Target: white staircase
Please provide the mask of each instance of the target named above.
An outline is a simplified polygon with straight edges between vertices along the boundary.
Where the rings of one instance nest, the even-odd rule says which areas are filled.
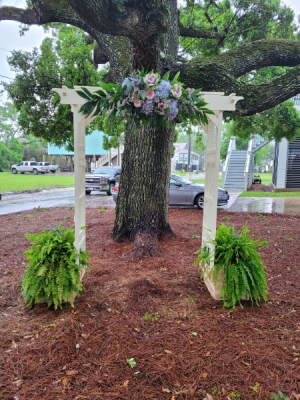
[[[242,191],[246,190],[245,185],[245,176],[244,174],[246,165],[247,157],[247,150],[233,150],[228,161],[226,174],[225,179],[223,183],[223,188],[229,191],[242,190]]]
[[[223,170],[222,181],[223,188],[229,191],[246,191],[252,184],[253,177],[254,173],[254,153],[269,142],[258,135],[256,135],[249,141],[247,150],[236,150],[235,139],[234,135],[231,139],[228,150],[226,159]]]
[[[114,148],[111,149],[109,153],[103,156],[101,156],[97,162],[91,162],[91,169],[93,170],[99,167],[106,165],[107,164],[108,166],[110,162],[113,162],[113,159],[117,157],[118,157],[118,153],[119,155],[123,154],[124,148],[124,147],[122,144],[119,148],[119,150]],[[118,160],[118,165],[120,165],[120,160]]]

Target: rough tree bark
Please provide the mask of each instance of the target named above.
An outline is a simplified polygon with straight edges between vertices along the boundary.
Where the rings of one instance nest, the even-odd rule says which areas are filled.
[[[222,91],[226,94],[235,93],[245,98],[237,104],[236,114],[247,116],[268,109],[300,92],[300,45],[298,41],[284,40],[264,40],[246,44],[222,53],[218,56],[196,62],[179,62],[177,57],[179,36],[215,40],[221,45],[230,31],[217,31],[213,23],[209,29],[184,26],[179,20],[176,0],[55,0],[31,0],[32,8],[27,10],[5,6],[0,7],[0,20],[11,20],[30,25],[41,25],[52,22],[58,22],[72,24],[84,30],[97,42],[99,51],[95,55],[95,61],[110,61],[110,78],[114,81],[120,81],[134,69],[154,70],[160,73],[170,70],[172,76],[180,70],[180,80],[189,87],[200,88],[205,91]],[[135,239],[138,254],[154,254],[157,250],[156,240],[165,235],[173,233],[168,223],[168,187],[171,152],[174,128],[166,129],[158,126],[154,118],[150,125],[137,127],[131,122],[126,126],[125,145],[119,196],[116,213],[116,220],[113,234],[116,240]],[[281,75],[260,85],[245,84],[237,78],[253,70],[266,66],[286,66],[291,68]]]
[[[146,125],[139,124],[132,122],[127,124],[125,135],[125,146],[122,163],[122,172],[120,182],[120,193],[117,200],[117,209],[113,235],[116,240],[120,241],[128,238],[135,239],[136,245],[135,254],[141,255],[146,254],[154,255],[158,252],[157,240],[167,235],[173,235],[168,219],[168,196],[165,189],[169,186],[170,164],[174,134],[175,122],[168,128],[160,126],[157,117]]]

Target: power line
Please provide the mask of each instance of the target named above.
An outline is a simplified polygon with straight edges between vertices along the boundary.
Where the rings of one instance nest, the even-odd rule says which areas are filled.
[[[1,50],[4,50],[8,52],[12,52],[11,51],[4,48],[2,48],[0,47]]]
[[[0,77],[13,80],[14,79],[6,76],[0,75]]]

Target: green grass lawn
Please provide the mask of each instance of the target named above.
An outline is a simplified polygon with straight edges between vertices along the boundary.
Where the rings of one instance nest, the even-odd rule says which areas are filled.
[[[262,182],[260,182],[264,185],[270,185],[272,181],[272,173],[259,173],[254,175],[259,175],[261,179]]]
[[[300,197],[300,192],[263,192],[248,191],[241,193],[239,197]],[[258,175],[260,176],[263,185],[270,185],[272,180],[272,174],[270,173],[259,173]],[[192,179],[193,182],[198,183],[204,184],[205,182],[205,178],[200,178],[198,179]],[[219,181],[217,186],[222,187],[222,176],[219,176]]]
[[[240,194],[240,197],[300,197],[300,192],[261,192],[247,191]],[[256,175],[260,176],[263,185],[270,185],[272,181],[272,174],[270,173],[260,173]]]
[[[197,179],[190,179],[195,183],[205,184],[205,178],[201,178]],[[218,186],[221,187],[222,187],[222,176],[219,176]]]
[[[66,176],[58,176],[51,173],[43,175],[35,175],[27,173],[23,174],[13,174],[10,172],[4,172],[0,174],[0,193],[12,191],[30,190],[37,189],[59,188],[70,187],[74,187],[74,177]]]
[[[239,197],[300,197],[300,192],[260,192],[248,191],[250,192],[245,192],[241,193]]]

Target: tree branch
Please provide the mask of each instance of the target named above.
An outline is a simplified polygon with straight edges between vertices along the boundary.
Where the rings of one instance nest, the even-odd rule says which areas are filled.
[[[180,22],[179,21],[180,36],[185,37],[197,38],[212,39],[222,39],[226,36],[224,32],[218,32],[209,30],[201,29],[196,29],[192,27],[186,27]]]
[[[22,9],[14,7],[7,6],[3,6],[1,7],[0,8],[0,20],[5,20],[18,21],[18,22],[30,25],[38,24],[36,25],[42,24],[39,19],[39,17],[33,9]]]
[[[261,68],[271,66],[284,66],[293,67],[300,64],[300,41],[284,40],[261,40],[246,44],[245,44],[221,54],[212,60],[227,68],[228,73],[236,77],[242,76],[251,71]]]
[[[187,87],[200,88],[204,91],[218,91],[223,92],[227,95],[234,93],[245,98],[238,102],[235,114],[242,116],[248,116],[269,109],[282,102],[291,98],[300,92],[300,65],[295,67],[267,82],[259,85],[246,84],[238,80],[233,76],[228,73],[225,66],[214,62],[207,62],[196,63],[188,63],[172,69],[171,76],[180,71],[180,79]]]
[[[157,6],[153,0],[145,2],[126,1],[124,4],[117,6],[117,1],[98,0],[97,2],[89,0],[67,0],[70,6],[93,28],[99,32],[110,35],[125,36],[129,38],[142,41],[153,36],[157,36],[161,33],[166,32],[167,28],[166,18],[166,11],[163,5]]]

